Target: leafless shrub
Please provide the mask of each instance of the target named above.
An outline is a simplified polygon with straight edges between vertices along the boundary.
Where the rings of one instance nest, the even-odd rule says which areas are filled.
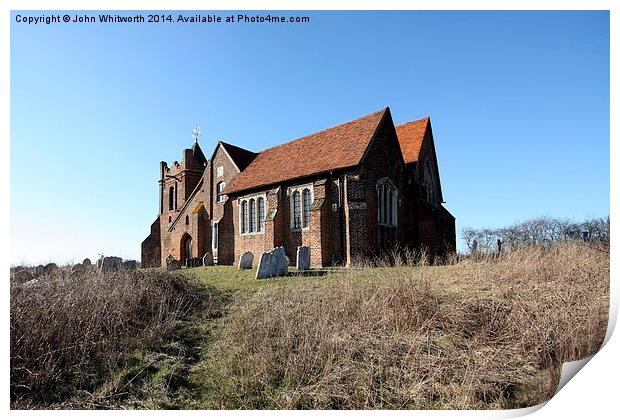
[[[330,282],[309,282],[265,289],[236,306],[221,336],[213,347],[208,371],[216,406],[228,408],[386,408],[447,409],[508,408],[533,405],[548,399],[557,385],[561,363],[590,355],[598,350],[605,334],[609,300],[609,254],[580,242],[564,242],[545,246],[524,246],[501,258],[489,258],[473,265],[469,259],[443,267],[357,270],[330,277]]]
[[[595,246],[609,246],[610,232],[610,217],[589,219],[581,222],[574,222],[568,219],[554,218],[544,216],[515,224],[507,227],[494,229],[485,228],[481,229],[465,228],[462,232],[462,237],[471,255],[480,254],[492,254],[498,252],[497,239],[501,240],[503,248],[510,250],[523,245],[549,245],[556,242],[563,241],[577,240],[595,243]]]
[[[90,272],[79,276],[71,275],[65,270],[60,270],[51,277],[43,277],[21,285],[11,284],[10,354],[11,403],[50,403],[59,401],[73,394],[78,390],[90,391],[117,369],[124,355],[140,347],[151,344],[173,329],[197,301],[197,292],[187,280],[159,272],[124,272],[101,274]]]

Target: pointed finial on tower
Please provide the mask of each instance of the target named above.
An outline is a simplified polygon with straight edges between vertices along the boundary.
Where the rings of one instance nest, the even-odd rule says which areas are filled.
[[[195,141],[197,143],[200,136],[201,136],[201,132],[198,124],[196,124],[196,125],[192,132],[192,137]]]

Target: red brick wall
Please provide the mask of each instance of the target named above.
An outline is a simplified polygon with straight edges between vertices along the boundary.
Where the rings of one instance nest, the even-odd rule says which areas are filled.
[[[403,240],[403,227],[408,222],[403,220],[403,209],[406,198],[403,194],[406,189],[406,181],[404,164],[393,124],[390,116],[386,115],[383,122],[375,134],[375,138],[369,149],[365,158],[362,163],[360,173],[364,185],[365,201],[367,209],[366,249],[358,250],[371,255],[381,253],[396,245],[396,243]],[[377,182],[385,177],[389,178],[395,185],[399,192],[397,223],[397,228],[386,227],[380,227],[378,223],[378,207]],[[380,228],[382,235],[386,238],[382,245],[378,242]]]
[[[229,197],[223,202],[217,202],[217,183],[224,181],[228,186],[239,173],[235,165],[231,160],[221,145],[217,149],[211,161],[211,168],[212,184],[210,190],[212,201],[212,213],[211,218],[214,222],[219,220],[219,235],[217,255],[216,254],[218,264],[233,264],[235,259],[234,223],[233,216],[233,204]],[[218,166],[223,168],[223,175],[218,177],[217,170]]]

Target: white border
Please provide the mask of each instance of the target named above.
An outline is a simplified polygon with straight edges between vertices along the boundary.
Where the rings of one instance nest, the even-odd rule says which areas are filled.
[[[1,42],[0,53],[4,57],[1,75],[5,91],[10,93],[9,58],[10,35],[9,14],[10,9],[36,10],[41,9],[55,9],[59,10],[76,9],[88,10],[105,9],[131,10],[142,9],[174,9],[179,10],[198,9],[227,10],[231,9],[330,10],[350,9],[355,10],[375,9],[394,10],[487,10],[610,10],[610,85],[611,95],[610,112],[613,116],[617,110],[618,90],[617,79],[618,69],[617,30],[619,22],[617,2],[609,0],[568,0],[561,2],[554,0],[506,0],[502,1],[480,0],[466,2],[457,0],[422,1],[418,0],[403,1],[389,0],[378,1],[360,0],[352,2],[317,0],[313,1],[303,0],[293,4],[282,0],[262,1],[238,0],[211,2],[192,0],[181,0],[174,2],[135,0],[95,0],[87,3],[75,0],[63,0],[52,3],[44,1],[21,1],[10,0],[3,2],[5,19],[0,20]],[[534,418],[559,418],[608,417],[617,410],[618,339],[612,337],[584,370],[541,410],[534,414]],[[401,417],[484,418],[511,417],[534,412],[536,408],[512,411],[406,412],[295,412],[295,416],[304,417],[319,415],[327,417],[351,418],[360,416]],[[10,198],[10,95],[3,95],[1,120],[2,134],[0,153],[5,159],[0,185],[0,196]],[[613,163],[618,163],[618,128],[616,119],[610,119],[610,137],[617,140],[610,142],[610,209],[612,238],[616,237],[615,217],[619,205],[618,196],[620,189],[617,170]],[[618,264],[620,253],[613,239],[611,255],[611,304],[608,336],[615,326],[618,308]],[[292,413],[282,412],[235,411],[231,412],[212,412],[207,415],[223,418],[288,417]],[[3,343],[4,363],[4,378],[2,395],[5,409],[9,408],[9,340],[5,339]],[[167,412],[100,412],[88,412],[88,416],[101,417],[129,416],[134,417],[160,417],[172,415]],[[13,417],[83,417],[84,412],[9,412]],[[5,321],[2,325],[3,338],[9,336],[9,297],[8,282],[3,282],[3,292]],[[9,235],[3,235],[0,244],[0,263],[8,272],[9,262]],[[3,232],[10,232],[10,206],[0,206],[0,221]],[[206,416],[200,412],[178,412],[175,416]]]

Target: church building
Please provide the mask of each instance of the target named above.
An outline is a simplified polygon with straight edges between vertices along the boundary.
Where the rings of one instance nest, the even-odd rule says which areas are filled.
[[[312,267],[341,265],[350,266],[356,258],[378,256],[397,247],[426,248],[432,256],[455,251],[455,218],[445,209],[430,117],[395,125],[388,108],[259,152],[253,152],[222,141],[218,142],[208,159],[198,145],[198,134],[192,148],[184,150],[182,162],[160,163],[159,196],[159,213],[151,225],[151,232],[142,244],[142,267],[164,267],[168,257],[183,261],[210,253],[216,264],[233,265],[247,251],[253,252],[255,266],[261,253],[283,246],[290,261],[294,264],[298,245],[310,246]]]

